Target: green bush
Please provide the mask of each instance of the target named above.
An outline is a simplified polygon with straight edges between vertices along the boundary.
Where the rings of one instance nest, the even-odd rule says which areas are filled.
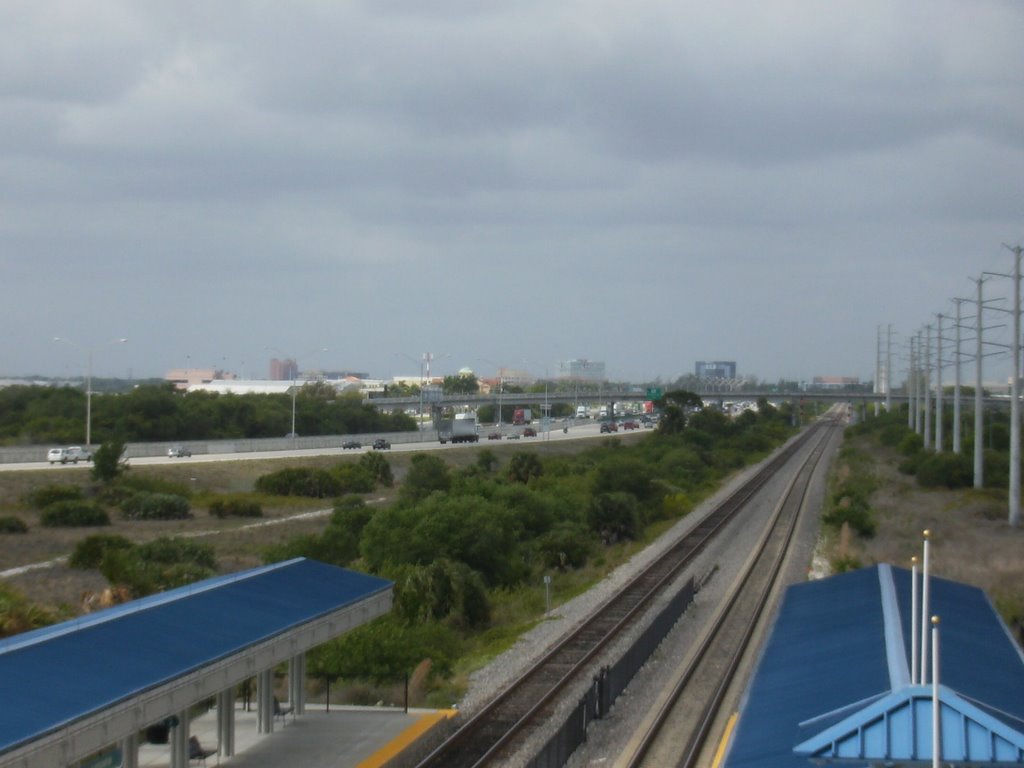
[[[106,534],[95,534],[87,537],[79,542],[73,550],[68,562],[70,567],[78,569],[86,569],[99,568],[107,552],[115,550],[127,550],[133,548],[132,542],[123,536]]]
[[[867,538],[874,536],[876,527],[871,511],[867,493],[861,489],[854,486],[844,486],[835,492],[829,504],[828,509],[822,518],[823,522],[838,529],[845,523],[853,530],[860,535]]]
[[[106,511],[96,503],[83,501],[66,500],[55,502],[47,507],[41,515],[40,522],[44,527],[85,527],[110,525],[110,520]]]
[[[537,551],[545,567],[566,570],[572,568],[579,568],[585,565],[595,543],[590,533],[581,525],[569,522],[564,522],[539,537],[537,544]]]
[[[233,496],[224,496],[216,498],[209,504],[209,514],[222,519],[226,517],[262,517],[263,513],[261,505],[257,501],[238,495]]]
[[[382,453],[375,451],[361,455],[359,462],[359,466],[367,471],[375,478],[377,482],[386,487],[391,487],[394,481],[393,474],[389,463]]]
[[[171,520],[186,519],[191,518],[190,505],[187,499],[181,496],[170,494],[141,492],[136,494],[123,502],[121,506],[125,519],[134,520]]]
[[[26,523],[20,518],[16,516],[2,516],[0,519],[0,533],[27,533],[28,527]]]
[[[337,495],[341,493],[370,493],[376,488],[376,475],[363,464],[342,463],[332,469],[332,473],[337,483],[337,491],[330,495]],[[379,454],[365,454],[364,458],[371,456],[379,456]]]
[[[76,486],[64,485],[46,485],[30,492],[25,495],[25,501],[33,508],[44,509],[54,502],[78,500],[82,500],[82,489]]]
[[[282,496],[301,496],[317,498],[333,497],[342,493],[338,479],[331,472],[322,469],[295,467],[281,470],[259,477],[255,485],[257,492]]]
[[[970,487],[973,483],[973,459],[965,454],[941,453],[924,457],[918,464],[916,475],[918,484],[924,487],[937,487],[942,486],[953,489]]]

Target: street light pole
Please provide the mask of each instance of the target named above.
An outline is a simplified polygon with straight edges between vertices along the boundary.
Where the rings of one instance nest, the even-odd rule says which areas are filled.
[[[86,348],[66,338],[60,337],[54,337],[53,342],[64,342],[81,351],[86,352],[87,357],[86,408],[86,421],[85,444],[87,449],[91,447],[91,385],[93,362],[93,357],[96,347],[92,347]],[[104,345],[127,343],[127,338],[119,338],[108,341]]]
[[[272,351],[282,355],[291,362],[291,391],[292,397],[291,420],[291,430],[288,436],[293,439],[297,438],[296,427],[296,409],[297,389],[296,385],[298,369],[298,357],[292,357],[282,350],[277,348],[267,347],[267,351]],[[305,356],[316,352],[324,352],[329,351],[324,347],[312,349],[301,356]]]

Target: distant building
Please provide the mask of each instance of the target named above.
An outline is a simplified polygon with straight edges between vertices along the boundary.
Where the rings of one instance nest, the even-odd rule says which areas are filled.
[[[270,360],[269,379],[273,381],[288,381],[298,378],[298,363],[293,359],[289,358],[282,360],[275,358]]]
[[[595,383],[607,381],[605,363],[584,359],[575,359],[558,362],[557,378],[561,380],[595,382]]]
[[[737,375],[737,366],[735,361],[697,361],[695,364],[695,374],[697,378],[704,379],[735,379]]]
[[[182,390],[187,389],[195,385],[205,384],[215,381],[232,381],[236,379],[236,374],[217,369],[187,368],[185,369],[172,369],[165,374],[164,380],[173,383],[177,389]]]
[[[859,377],[829,376],[817,376],[812,379],[811,387],[814,389],[843,389],[859,387],[860,383]]]

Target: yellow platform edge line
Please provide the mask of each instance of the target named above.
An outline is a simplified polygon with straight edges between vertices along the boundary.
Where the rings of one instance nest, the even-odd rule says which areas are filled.
[[[356,768],[380,768],[410,745],[442,719],[451,717],[457,714],[457,710],[450,709],[422,715],[413,723],[394,739],[369,757],[357,764]]]
[[[715,754],[711,768],[719,768],[723,759],[730,739],[737,720],[738,714],[734,712],[730,717],[726,725],[726,727]]]

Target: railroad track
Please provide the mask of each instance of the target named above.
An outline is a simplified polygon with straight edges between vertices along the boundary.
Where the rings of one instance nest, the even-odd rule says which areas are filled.
[[[709,755],[714,724],[720,720],[726,697],[745,655],[751,648],[756,629],[780,580],[786,556],[801,516],[815,471],[831,437],[831,429],[817,436],[817,443],[786,489],[765,531],[700,640],[694,646],[639,730],[638,734],[614,764],[614,768],[639,768],[646,766],[689,768],[710,764]]]
[[[577,629],[565,637],[504,691],[458,727],[444,742],[417,764],[417,768],[462,768],[498,764],[516,749],[555,708],[563,691],[571,688],[592,671],[592,660],[606,647],[690,564],[709,542],[780,469],[809,442],[817,440],[826,428],[821,422],[805,431],[699,522],[696,526],[629,582]]]

